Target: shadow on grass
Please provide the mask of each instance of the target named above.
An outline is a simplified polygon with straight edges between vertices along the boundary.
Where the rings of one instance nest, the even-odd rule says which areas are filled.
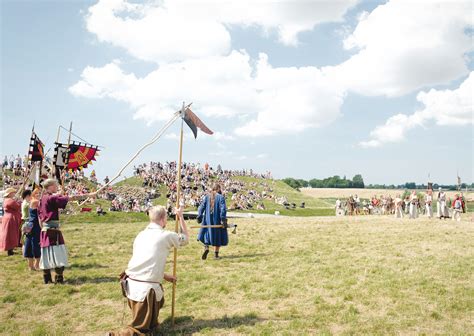
[[[223,255],[219,257],[222,259],[242,259],[256,257],[264,257],[270,255],[267,253],[256,253],[252,254],[230,255]]]
[[[98,284],[99,283],[115,282],[117,283],[119,282],[118,277],[112,277],[108,276],[102,277],[94,277],[82,276],[74,278],[67,278],[67,273],[65,281],[67,284],[76,285],[80,285],[90,283]]]
[[[168,318],[162,322],[159,329],[155,335],[189,335],[204,330],[236,328],[243,325],[248,326],[252,326],[265,320],[260,318],[255,314],[249,313],[250,314],[229,316],[225,315],[223,317],[212,319],[195,319],[191,316],[183,316],[175,318],[175,326],[171,326],[171,318]]]
[[[93,269],[108,268],[108,266],[101,265],[97,263],[87,263],[85,264],[72,264],[71,267],[73,269],[80,269],[82,270]]]

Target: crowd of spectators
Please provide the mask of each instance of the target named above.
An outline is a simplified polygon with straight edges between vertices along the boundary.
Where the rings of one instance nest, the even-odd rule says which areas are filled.
[[[225,170],[219,165],[215,168],[206,163],[202,165],[198,163],[183,163],[181,171],[181,195],[187,208],[197,208],[203,196],[216,181],[221,184],[223,194],[229,199],[228,206],[229,210],[265,210],[265,200],[286,206],[291,206],[286,198],[275,196],[272,186],[273,181],[269,172],[262,174],[256,173],[252,170]],[[141,185],[133,185],[125,184],[108,186],[99,196],[111,202],[108,211],[145,212],[153,205],[153,200],[162,196],[166,198],[168,210],[173,209],[177,196],[177,162],[151,162],[138,165],[133,168],[133,177],[138,177]],[[64,171],[64,178],[66,193],[70,195],[79,195],[88,193],[100,187],[94,170],[91,171],[89,178],[85,178],[83,169],[72,172]],[[10,158],[6,157],[2,165],[3,182],[5,186],[18,186],[22,184],[27,170],[26,164],[26,158],[12,156]],[[252,177],[253,179],[246,181],[240,177]],[[102,183],[107,184],[109,180],[108,175]],[[7,170],[11,170],[14,174],[6,174]]]

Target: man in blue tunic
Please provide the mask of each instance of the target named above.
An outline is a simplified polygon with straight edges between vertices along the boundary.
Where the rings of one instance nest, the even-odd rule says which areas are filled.
[[[228,243],[226,208],[225,198],[222,194],[220,185],[216,182],[212,189],[202,200],[198,210],[198,223],[200,223],[202,227],[199,232],[198,236],[198,240],[204,244],[204,251],[202,255],[202,259],[205,260],[209,252],[209,246],[214,246],[215,255],[215,259],[219,259],[219,251],[221,246],[226,246]],[[206,226],[214,226],[217,225],[222,225],[222,227],[212,227],[206,228]]]

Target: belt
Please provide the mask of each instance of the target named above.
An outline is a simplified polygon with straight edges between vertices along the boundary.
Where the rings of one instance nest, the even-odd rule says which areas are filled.
[[[59,220],[51,220],[47,222],[44,222],[43,224],[42,231],[46,231],[50,229],[60,230],[59,229],[60,225]]]
[[[140,280],[132,278],[131,277],[127,275],[126,278],[126,279],[130,279],[130,280],[138,282],[147,283],[159,284],[161,286],[163,285],[159,282],[151,281]]]

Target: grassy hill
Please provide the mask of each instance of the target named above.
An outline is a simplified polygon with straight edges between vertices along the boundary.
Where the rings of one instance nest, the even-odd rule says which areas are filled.
[[[273,190],[273,194],[279,197],[285,196],[290,203],[295,203],[298,207],[295,209],[285,209],[285,207],[277,204],[273,201],[269,200],[263,200],[266,210],[243,210],[239,212],[248,213],[263,213],[272,214],[276,211],[279,211],[281,215],[292,216],[328,216],[334,214],[333,208],[333,204],[323,200],[308,196],[292,188],[282,181],[278,180],[264,180],[270,185]],[[232,178],[241,181],[245,183],[244,190],[254,189],[260,192],[265,188],[259,184],[263,180],[252,177],[244,176],[237,176]],[[114,185],[117,186],[142,186],[142,179],[138,177],[130,177]],[[154,202],[156,204],[166,204],[166,188],[160,188],[161,197]],[[305,208],[300,208],[299,205],[303,202],[305,202]],[[227,201],[230,206],[230,195],[227,195],[228,197]],[[257,183],[256,187],[252,186],[253,183]],[[194,209],[186,209],[189,210],[196,210]]]
[[[474,302],[474,248],[472,242],[474,227],[465,214],[461,222],[430,220],[423,218],[416,220],[397,220],[387,217],[346,217],[238,219],[239,233],[230,236],[230,245],[222,249],[222,260],[200,260],[202,246],[193,239],[178,255],[177,323],[175,329],[170,326],[171,286],[165,283],[165,306],[160,313],[161,335],[396,335],[435,335],[472,335]],[[126,266],[131,255],[132,242],[137,233],[146,226],[145,222],[132,224],[112,222],[99,224],[69,223],[62,227],[68,248],[71,267],[65,271],[66,284],[45,286],[40,272],[30,272],[20,254],[10,257],[0,254],[0,335],[102,335],[109,330],[117,330],[129,322],[130,313],[124,302],[117,279],[118,275]],[[173,264],[168,262],[166,268],[169,273]]]

